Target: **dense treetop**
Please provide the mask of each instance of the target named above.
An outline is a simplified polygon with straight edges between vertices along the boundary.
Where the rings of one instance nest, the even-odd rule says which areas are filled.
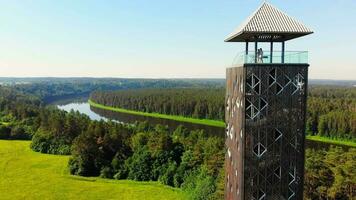
[[[221,120],[224,116],[224,99],[225,93],[224,89],[189,88],[161,89],[150,89],[128,90],[121,90],[113,92],[94,92],[90,95],[90,99],[96,102],[104,105],[151,113],[152,112],[171,115],[179,115],[189,117],[205,119],[212,119]]]

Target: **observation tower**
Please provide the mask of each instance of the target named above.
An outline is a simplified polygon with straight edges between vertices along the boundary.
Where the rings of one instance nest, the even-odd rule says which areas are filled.
[[[254,13],[231,34],[227,38],[224,42],[237,42],[244,43],[246,49],[235,60],[232,67],[226,70],[226,132],[226,176],[225,199],[242,200],[303,200],[303,187],[306,105],[308,78],[308,51],[285,51],[285,43],[290,40],[313,33],[309,28],[268,3],[263,3]],[[261,49],[258,45],[268,46],[268,49]]]

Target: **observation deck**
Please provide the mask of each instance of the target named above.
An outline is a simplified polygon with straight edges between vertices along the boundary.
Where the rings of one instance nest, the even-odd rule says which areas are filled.
[[[244,52],[246,51],[238,53],[233,62],[233,66],[237,65],[248,64],[307,64],[308,62],[308,51],[271,51],[267,51],[260,55],[254,51],[252,51]]]

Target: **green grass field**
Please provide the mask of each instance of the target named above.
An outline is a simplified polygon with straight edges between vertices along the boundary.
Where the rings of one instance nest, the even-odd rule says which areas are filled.
[[[152,117],[166,119],[184,122],[199,124],[211,126],[220,127],[225,127],[225,123],[222,121],[205,119],[201,119],[191,118],[180,116],[172,115],[168,115],[157,113],[149,113],[131,110],[127,110],[127,109],[113,107],[107,106],[93,102],[92,100],[88,100],[88,102],[91,106],[102,109],[118,112],[130,114],[137,115]]]
[[[306,139],[313,141],[328,143],[338,145],[342,145],[354,147],[356,148],[356,143],[351,141],[335,140],[330,138],[319,136],[308,136],[310,135],[306,136]]]
[[[178,189],[165,186],[155,182],[138,182],[126,180],[112,180],[96,178],[88,178],[69,175],[67,168],[68,156],[63,156],[42,154],[32,151],[29,147],[30,141],[12,141],[0,140],[0,199],[73,199],[77,200],[81,199],[85,200],[92,199],[105,199],[136,200],[165,199],[170,200],[181,199],[185,199],[185,193]]]

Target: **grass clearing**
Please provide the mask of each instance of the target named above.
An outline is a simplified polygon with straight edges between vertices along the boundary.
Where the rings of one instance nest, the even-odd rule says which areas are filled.
[[[93,102],[92,100],[88,100],[88,103],[92,106],[98,108],[112,111],[136,115],[159,118],[172,120],[184,122],[199,124],[211,126],[220,127],[224,128],[226,124],[222,121],[205,119],[200,119],[184,117],[183,116],[169,115],[157,113],[150,113],[137,111],[120,108],[113,107],[107,106]]]
[[[142,200],[165,199],[169,200],[186,199],[185,193],[179,189],[173,188],[154,182],[139,182],[127,180],[112,180],[106,179],[81,177],[69,175],[67,164],[69,156],[63,156],[43,154],[32,151],[29,147],[31,141],[16,141],[0,140],[0,199],[74,199],[78,200],[99,199]]]
[[[354,147],[356,148],[356,143],[351,141],[335,140],[330,138],[319,136],[312,136],[308,135],[307,137],[306,135],[306,139],[313,141],[328,143],[338,145],[343,145],[347,146]]]

